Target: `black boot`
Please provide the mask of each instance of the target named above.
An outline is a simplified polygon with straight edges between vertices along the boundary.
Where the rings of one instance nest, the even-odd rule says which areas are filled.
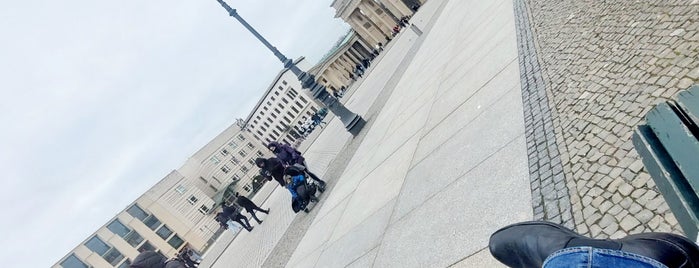
[[[562,226],[553,223],[536,221],[534,222],[526,222],[510,225],[500,229],[491,235],[489,245],[490,252],[497,260],[510,267],[542,267],[544,260],[550,255],[556,251],[565,248],[568,242],[574,238],[584,238],[584,237]]]
[[[628,252],[633,253],[651,258],[664,264],[669,267],[699,267],[699,247],[691,241],[686,238],[679,235],[668,233],[641,233],[643,234],[630,235],[624,238],[618,240],[622,245],[621,250]]]
[[[554,252],[564,248],[577,247],[583,246],[604,249],[619,250],[648,257],[664,264],[669,267],[699,267],[699,248],[692,242],[682,236],[666,233],[648,233],[632,235],[616,240],[593,239],[582,236],[563,226],[549,222],[533,221],[515,224],[505,227],[497,231],[491,236],[489,246],[492,255],[501,262],[511,267],[541,267],[545,259]]]

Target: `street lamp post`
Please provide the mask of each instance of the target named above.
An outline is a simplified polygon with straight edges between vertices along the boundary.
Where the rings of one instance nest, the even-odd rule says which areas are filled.
[[[322,103],[334,114],[339,117],[348,132],[355,136],[359,133],[365,124],[365,120],[360,116],[346,108],[339,100],[327,92],[326,88],[321,84],[317,83],[314,76],[303,71],[298,68],[291,59],[286,58],[277,48],[273,46],[253,28],[243,19],[239,16],[237,12],[222,0],[217,0],[230,15],[236,19],[259,40],[283,63],[285,68],[287,68],[296,75],[301,82],[302,87],[310,91],[312,97]]]

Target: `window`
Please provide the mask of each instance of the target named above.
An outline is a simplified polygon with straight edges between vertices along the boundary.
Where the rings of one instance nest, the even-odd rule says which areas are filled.
[[[287,93],[287,97],[288,96],[292,99],[296,98],[298,95],[298,94],[294,89],[290,89]]]
[[[128,213],[135,218],[139,218],[142,222],[149,214],[147,213],[143,210],[136,204],[133,204],[127,211]]]
[[[223,171],[224,173],[228,173],[230,170],[231,169],[227,166],[225,165],[220,168],[222,172]]]
[[[117,265],[124,257],[116,248],[112,248],[102,257],[113,266]]]
[[[268,101],[265,103],[269,106],[271,106],[272,103],[269,101]]]
[[[292,106],[291,108],[294,112],[299,113],[300,112],[296,107]]]
[[[73,254],[71,254],[63,261],[59,264],[64,268],[89,268],[89,266],[82,261]]]
[[[279,125],[275,127],[277,128],[276,129],[281,132],[285,132],[284,131]]]
[[[279,91],[280,90],[283,90],[283,87],[282,86],[278,86]]]
[[[138,250],[139,252],[150,251],[155,251],[156,249],[155,247],[151,245],[147,240],[141,247],[140,246]]]
[[[105,254],[111,247],[104,242],[99,238],[99,237],[95,236],[88,240],[85,244],[85,246],[94,252],[101,256]]]
[[[199,212],[201,212],[203,214],[207,214],[209,212],[209,208],[205,205],[203,205],[199,208]]]
[[[291,123],[291,120],[285,116],[284,115],[283,119],[285,122],[290,123]]]
[[[129,228],[124,225],[118,220],[113,220],[107,227],[111,232],[123,238],[124,237],[131,231]]]
[[[249,169],[248,168],[247,166],[243,166],[242,165],[241,170],[243,173],[247,173]]]
[[[302,96],[299,96],[299,98],[304,104],[309,102]]]
[[[266,128],[263,126],[262,126],[259,128],[263,131],[266,131],[268,129]],[[265,124],[266,124],[266,123],[265,122]]]
[[[208,182],[206,179],[200,176],[199,179],[199,180],[205,184],[209,183]]]
[[[158,218],[153,215],[151,215],[142,222],[152,230],[154,230],[161,225],[161,223]]]
[[[240,180],[240,177],[237,175],[233,175],[232,177],[232,181],[236,181]]]
[[[288,83],[287,82],[283,80],[282,83],[283,85],[287,85]]]
[[[229,154],[228,150],[224,149],[223,148],[220,152],[223,156],[227,156]]]
[[[198,198],[193,195],[191,195],[188,200],[189,203],[191,204],[195,204],[198,200]]]
[[[219,180],[214,176],[212,176],[212,179],[219,184],[221,184],[221,181]]]
[[[143,240],[142,236],[137,232],[134,230],[133,230],[123,239],[125,239],[127,243],[133,247],[135,247],[139,245]]]
[[[283,102],[286,104],[290,103],[289,102],[284,96],[282,99],[282,103]]]
[[[156,234],[165,240],[173,233],[166,225],[163,225],[161,228],[156,231]]]
[[[120,264],[117,268],[129,268],[131,264],[131,263],[130,259],[126,259],[125,261]]]
[[[235,157],[231,157],[231,158],[230,162],[236,165],[239,164],[240,161],[236,158]]]
[[[186,191],[186,187],[182,185],[178,185],[175,190],[177,192],[180,194],[182,194]]]
[[[266,119],[269,123],[273,123],[273,120],[270,118],[266,118]]]
[[[264,135],[261,131],[257,130],[259,131],[256,131],[257,135],[261,135],[260,136]],[[259,140],[259,137],[258,138]]]
[[[241,141],[244,141],[245,139],[246,138],[242,135],[238,135],[238,139]]]
[[[277,114],[273,113],[269,115],[273,118],[277,118],[278,117]]]
[[[310,108],[312,111],[312,113],[316,113],[319,111],[314,107],[310,107]],[[310,116],[310,113],[309,114]]]
[[[232,141],[231,141],[227,144],[232,148],[236,148],[238,146],[236,142]]]
[[[180,248],[180,247],[184,242],[179,236],[175,234],[175,235],[171,237],[168,241],[168,244],[172,246],[172,247],[176,249]]]
[[[275,130],[272,130],[273,133],[277,136],[279,136],[281,134]]]
[[[249,185],[245,185],[243,188],[245,191],[250,192],[250,190],[251,190]]]
[[[280,103],[277,104],[277,105],[280,109],[284,109],[284,106]],[[275,109],[276,111],[276,108]]]
[[[215,164],[216,164],[220,163],[220,159],[218,157],[214,156],[213,155],[210,159],[211,162]],[[222,154],[224,153],[222,152],[221,152]]]
[[[239,154],[243,157],[244,157],[248,154],[243,150],[242,150],[238,152],[240,153]]]
[[[258,157],[262,157],[263,155],[264,154],[260,151],[257,151],[256,154]]]
[[[303,109],[303,105],[299,102],[296,102],[294,103],[298,108]]]
[[[248,143],[247,146],[249,149],[254,149],[255,146],[251,143]]]
[[[209,185],[209,188],[214,192],[218,192],[218,189],[212,185]]]
[[[278,91],[275,91],[274,93],[277,97],[280,93]]]
[[[248,160],[248,163],[252,165],[253,166],[255,166],[255,163],[253,159],[252,158]]]
[[[263,125],[267,127],[271,126],[268,124],[270,123],[265,122],[263,122]]]

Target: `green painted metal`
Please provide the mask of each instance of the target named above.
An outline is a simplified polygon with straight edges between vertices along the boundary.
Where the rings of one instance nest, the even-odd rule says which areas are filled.
[[[646,115],[646,119],[649,125],[662,145],[667,151],[670,157],[688,180],[690,187],[699,196],[699,166],[697,160],[699,153],[699,142],[693,134],[691,129],[685,125],[677,108],[668,103],[660,103]]]
[[[650,174],[682,228],[686,236],[699,241],[699,198],[691,189],[685,177],[672,160],[663,146],[649,126],[640,125],[634,133],[633,138],[633,143],[643,162],[646,169]]]
[[[695,126],[699,126],[699,85],[695,85],[686,91],[680,92],[677,96],[677,103],[680,108],[685,111],[687,115],[689,120],[691,120]]]
[[[647,125],[640,125],[633,134],[633,143],[643,162],[685,233],[689,237],[699,242],[699,85],[695,85],[687,90],[679,93],[676,98],[678,100],[659,104],[650,111],[646,116]]]

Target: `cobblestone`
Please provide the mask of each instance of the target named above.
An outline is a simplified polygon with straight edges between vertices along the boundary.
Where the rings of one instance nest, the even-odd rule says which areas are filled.
[[[560,183],[546,190],[558,192],[567,191],[574,226],[579,232],[600,238],[621,237],[631,233],[646,231],[681,232],[679,225],[645,169],[630,140],[633,131],[653,105],[671,98],[679,91],[699,80],[699,3],[681,0],[656,0],[636,2],[612,1],[538,0],[515,0],[515,5],[525,118],[533,117],[526,124],[528,144],[547,146],[530,146],[530,171],[542,168],[544,159],[550,159],[552,174],[566,181],[564,190]],[[530,172],[533,186],[552,180],[549,173]],[[547,193],[542,191],[535,199],[535,206],[545,206]]]

